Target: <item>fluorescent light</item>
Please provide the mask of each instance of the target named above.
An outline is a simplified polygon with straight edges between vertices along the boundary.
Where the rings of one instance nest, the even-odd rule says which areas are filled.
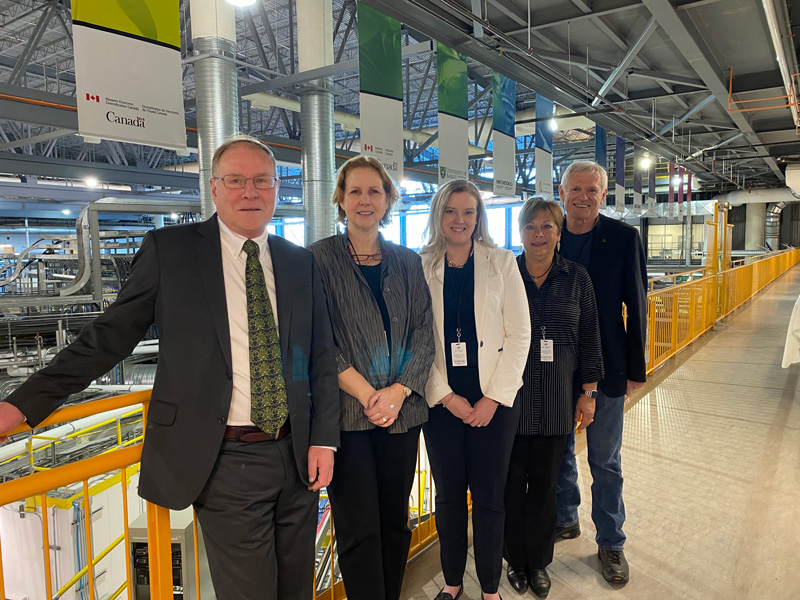
[[[236,7],[246,7],[254,5],[256,2],[256,0],[225,0],[230,4]]]
[[[87,186],[92,188],[97,187],[98,183],[97,179],[93,177],[90,177],[85,180],[85,183]]]
[[[555,118],[553,118],[549,121],[551,130],[555,131],[558,130],[558,125]]]
[[[72,212],[68,209],[62,209],[62,214],[67,215],[68,215]]]

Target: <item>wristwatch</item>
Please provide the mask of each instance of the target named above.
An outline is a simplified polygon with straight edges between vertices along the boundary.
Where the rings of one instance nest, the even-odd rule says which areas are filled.
[[[403,392],[405,397],[407,398],[411,395],[412,391],[410,388],[404,385],[403,386]]]
[[[598,394],[597,390],[582,390],[582,394],[587,396],[591,398],[592,399],[596,399],[598,395]]]

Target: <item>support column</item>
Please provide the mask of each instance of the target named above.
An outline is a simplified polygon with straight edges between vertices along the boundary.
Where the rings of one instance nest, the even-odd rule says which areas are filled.
[[[765,237],[766,203],[747,203],[746,208],[745,237],[745,250],[763,250],[765,243]]]
[[[335,147],[333,111],[334,102],[331,77],[310,81],[301,95],[301,163],[303,175],[303,192],[305,241],[306,245],[335,233],[335,211],[330,202],[335,186]],[[298,68],[301,72],[333,64],[333,30],[332,3],[328,0],[298,0],[296,4],[298,37]]]
[[[198,133],[201,215],[203,219],[209,218],[215,211],[210,189],[211,164],[214,151],[222,142],[239,131],[238,114],[238,82],[234,61],[236,54],[235,8],[224,0],[191,0],[190,9],[193,39],[193,55],[203,57],[194,62],[196,89],[196,108]]]

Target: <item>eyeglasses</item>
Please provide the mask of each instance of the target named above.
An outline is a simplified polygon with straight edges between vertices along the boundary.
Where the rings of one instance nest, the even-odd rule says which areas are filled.
[[[245,189],[248,180],[252,180],[255,188],[264,190],[274,188],[280,182],[279,178],[271,176],[261,175],[250,178],[233,174],[220,177],[211,177],[211,179],[222,181],[225,187],[229,189]]]

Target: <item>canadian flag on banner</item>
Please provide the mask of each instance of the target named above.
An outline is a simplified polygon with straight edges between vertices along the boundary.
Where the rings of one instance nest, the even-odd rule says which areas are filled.
[[[89,101],[94,101],[100,103],[100,98],[98,94],[98,96],[87,93],[86,94],[86,100]]]

